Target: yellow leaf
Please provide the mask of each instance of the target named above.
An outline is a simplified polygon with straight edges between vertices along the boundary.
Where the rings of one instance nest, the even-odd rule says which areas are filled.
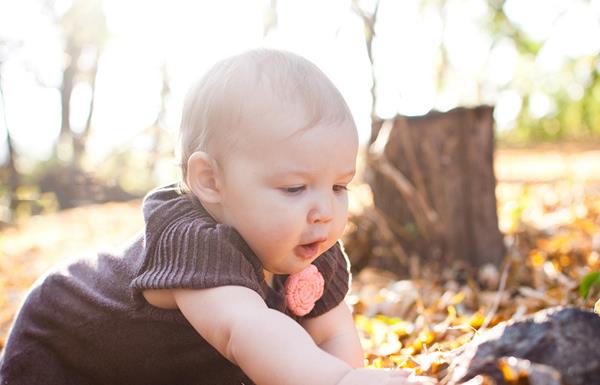
[[[380,357],[376,357],[373,361],[372,366],[373,368],[380,369],[383,367],[383,359]]]
[[[456,319],[457,315],[456,308],[452,305],[450,305],[447,307],[448,317],[451,321],[452,320]]]
[[[529,256],[529,259],[531,263],[534,267],[538,267],[542,266],[546,259],[544,255],[538,250],[534,250]]]
[[[453,296],[450,300],[450,304],[452,305],[456,305],[460,303],[462,303],[465,298],[465,293],[462,291]]]
[[[485,317],[480,310],[474,314],[471,317],[469,321],[469,325],[474,328],[478,328],[482,326],[485,321]]]
[[[518,381],[519,379],[519,374],[509,363],[506,359],[501,359],[499,362],[499,368],[503,375],[504,380],[509,383],[514,383]]]

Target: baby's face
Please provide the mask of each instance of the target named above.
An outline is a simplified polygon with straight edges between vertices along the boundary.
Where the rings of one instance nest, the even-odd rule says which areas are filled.
[[[227,156],[223,165],[222,208],[222,221],[236,228],[261,261],[265,269],[276,274],[291,274],[301,271],[322,253],[331,247],[342,234],[347,220],[348,197],[346,187],[354,176],[358,142],[356,130],[352,122],[319,123],[304,130],[300,130],[304,121],[300,115],[273,113],[266,123],[245,128],[237,149]]]

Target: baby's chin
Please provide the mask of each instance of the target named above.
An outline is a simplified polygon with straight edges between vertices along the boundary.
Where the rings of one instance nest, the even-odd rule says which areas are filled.
[[[311,265],[314,259],[311,261],[303,261],[303,263],[295,265],[285,269],[272,267],[263,266],[263,270],[268,274],[277,275],[290,275],[294,274],[299,273],[304,270]]]

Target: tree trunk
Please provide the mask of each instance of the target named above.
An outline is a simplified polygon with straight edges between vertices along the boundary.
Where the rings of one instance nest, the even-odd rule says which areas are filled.
[[[434,112],[418,117],[408,117],[398,116],[390,122],[375,122],[372,132],[379,137],[371,140],[366,178],[373,191],[374,205],[398,240],[406,255],[415,256],[429,263],[445,263],[453,261],[463,261],[466,266],[481,266],[487,263],[499,265],[504,253],[503,238],[498,228],[493,167],[493,108],[488,106],[472,108],[458,108],[445,113]],[[392,270],[404,269],[400,262]]]
[[[6,117],[6,105],[4,95],[4,90],[1,83],[2,79],[0,76],[0,106],[2,107],[3,115],[3,122],[6,132],[7,154],[7,162],[6,166],[8,175],[7,178],[7,186],[9,201],[9,207],[12,214],[17,206],[17,202],[16,190],[20,183],[20,176],[16,166],[16,154],[8,125],[8,121]]]
[[[70,104],[76,73],[77,75],[77,63],[81,54],[81,48],[68,39],[65,53],[68,58],[68,61],[63,71],[63,75],[62,84],[60,89],[61,97],[61,128],[58,140],[54,152],[56,157],[60,158],[59,152],[63,152],[63,156],[68,155],[69,159],[73,157],[74,142],[74,138],[70,123]]]
[[[97,48],[96,53],[92,67],[89,74],[89,83],[91,90],[91,96],[85,124],[83,132],[79,134],[73,135],[73,159],[75,164],[80,165],[83,157],[86,151],[87,142],[91,131],[92,119],[94,112],[96,100],[96,83],[98,71],[99,51]]]

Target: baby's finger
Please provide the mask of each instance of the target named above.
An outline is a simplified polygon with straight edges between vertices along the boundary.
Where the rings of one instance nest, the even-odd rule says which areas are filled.
[[[400,376],[394,376],[388,379],[385,383],[385,385],[436,385],[437,381],[431,377],[419,376],[404,376],[398,375]]]
[[[435,385],[439,383],[432,377],[422,376],[418,376],[414,375],[408,377],[409,384],[431,385]]]
[[[414,371],[413,371],[409,369],[393,369],[389,370],[391,371],[393,377],[407,377],[414,374]]]

